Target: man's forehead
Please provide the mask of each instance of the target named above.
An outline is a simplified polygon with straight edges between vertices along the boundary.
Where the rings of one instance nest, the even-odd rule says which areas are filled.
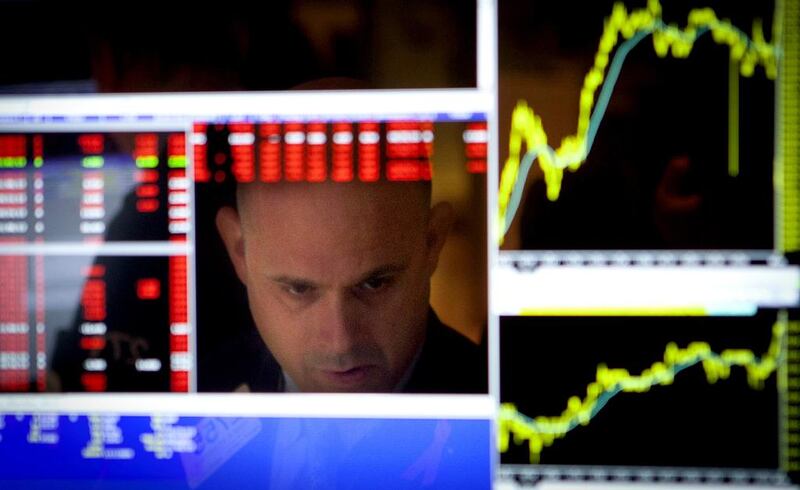
[[[429,213],[429,203],[420,185],[392,183],[317,183],[251,184],[241,188],[242,192],[238,200],[241,214],[246,230],[255,226],[277,228],[277,232],[298,234],[315,229],[330,236],[346,234],[360,234],[366,237],[376,232],[383,233],[413,232],[426,227]]]
[[[316,281],[353,280],[373,269],[392,264],[406,264],[414,254],[423,251],[428,211],[423,192],[413,186],[377,184],[306,184],[292,186],[288,184],[276,186],[264,184],[246,189],[240,201],[246,249],[260,265],[263,274],[291,276]]]
[[[306,229],[303,233],[283,238],[277,234],[261,233],[255,238],[262,238],[256,243],[248,243],[248,250],[257,253],[259,261],[272,272],[293,273],[308,277],[330,273],[336,276],[360,275],[370,270],[391,264],[405,264],[417,248],[417,244],[398,235],[374,233],[370,234],[354,233],[350,235],[342,234],[332,234],[327,230],[321,230],[315,234],[313,229]],[[311,235],[318,239],[308,239]]]

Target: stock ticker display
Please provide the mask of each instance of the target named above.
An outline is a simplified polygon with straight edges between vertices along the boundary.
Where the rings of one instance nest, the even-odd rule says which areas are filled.
[[[185,135],[181,133],[131,132],[44,132],[0,134],[0,246],[5,250],[0,259],[4,285],[0,313],[0,391],[188,391],[187,255],[185,250],[189,213],[189,182],[186,175]]]
[[[485,174],[488,140],[485,118],[450,124],[411,120],[389,121],[195,123],[188,132],[54,132],[0,134],[0,265],[4,286],[0,296],[0,392],[50,391],[190,391],[195,362],[194,334],[189,319],[189,264],[193,242],[188,239],[194,211],[197,215],[199,240],[205,244],[219,242],[213,225],[216,208],[230,196],[231,184],[256,182],[361,182],[431,180],[436,132],[448,135],[441,156],[457,158],[466,173]],[[234,277],[218,268],[227,261],[223,250],[200,246],[200,257],[207,266],[199,269],[199,317],[209,325],[207,346],[230,337],[231,330],[249,326],[249,314],[245,304],[237,311],[221,311],[219,304],[238,304],[228,293],[240,287]],[[187,176],[187,148],[194,157],[193,176]]]
[[[464,170],[471,173],[486,173],[488,136],[486,123],[482,116],[473,121],[462,123],[435,123],[431,120],[280,122],[209,124],[195,123],[193,133],[195,177],[197,183],[222,182],[231,178],[239,183],[260,182],[271,183],[284,182],[349,182],[353,181],[374,182],[383,179],[391,181],[431,180],[431,162],[438,157],[434,151],[435,136],[444,126],[461,125],[460,141],[455,142],[464,148],[456,157],[464,162]]]

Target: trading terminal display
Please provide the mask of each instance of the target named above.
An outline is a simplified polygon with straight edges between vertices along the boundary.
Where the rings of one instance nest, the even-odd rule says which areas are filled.
[[[797,128],[798,2],[603,1],[587,3],[508,0],[498,3],[500,157],[496,233],[499,260],[494,264],[492,309],[498,314],[499,402],[498,420],[499,480],[513,486],[564,483],[632,484],[789,485],[800,470],[798,335],[798,192]]]
[[[190,210],[184,132],[53,132],[0,134],[0,265],[4,285],[0,298],[0,391],[187,391],[191,366],[188,344],[187,255],[179,248],[186,243]]]
[[[199,391],[230,391],[242,384],[252,385],[254,373],[260,373],[266,356],[263,343],[253,325],[243,287],[234,272],[216,229],[214,217],[220,206],[233,204],[235,184],[263,183],[267,185],[330,182],[343,185],[349,182],[373,183],[380,180],[400,182],[433,181],[435,199],[437,185],[444,189],[443,199],[465,201],[453,203],[460,225],[450,237],[453,243],[459,239],[468,244],[458,251],[470,264],[484,260],[485,252],[479,247],[485,240],[486,209],[484,196],[488,138],[487,123],[483,114],[475,114],[470,117],[453,120],[407,118],[395,120],[324,120],[308,122],[285,120],[255,122],[195,123],[190,138],[194,159],[196,224],[195,229],[197,316],[197,375]],[[447,297],[478,297],[469,304],[447,305],[437,304],[435,283],[432,306],[445,318],[454,311],[475,323],[455,322],[466,336],[484,327],[486,314],[484,297],[476,292],[485,278],[483,270],[462,268],[459,277],[446,279]],[[455,182],[456,193],[448,188]],[[219,303],[229,307],[220,310]]]
[[[195,362],[194,330],[189,321],[189,246],[190,218],[196,211],[199,222],[200,264],[198,285],[198,325],[207,324],[208,345],[224,344],[233,330],[250,326],[249,312],[240,297],[227,297],[241,285],[218,267],[227,263],[222,249],[209,250],[204,244],[219,242],[213,225],[215,209],[229,197],[233,182],[321,182],[430,180],[435,161],[443,172],[461,164],[460,172],[482,176],[486,171],[488,137],[485,119],[477,115],[466,122],[436,122],[432,120],[285,122],[196,122],[190,132],[43,132],[0,135],[0,263],[4,286],[0,316],[0,391],[190,391]],[[187,144],[194,157],[193,183],[187,175]],[[221,302],[241,308],[223,311],[217,307]],[[207,360],[219,366],[216,351]],[[191,202],[195,182],[198,200]],[[211,328],[225,323],[227,329]]]
[[[365,461],[326,478],[357,475],[401,460],[393,450],[423,447],[390,481],[435,479],[439,462],[457,462],[456,477],[484,467],[507,488],[543,485],[627,487],[657,485],[786,487],[797,481],[800,464],[800,270],[800,186],[797,103],[800,67],[799,1],[752,2],[643,0],[567,2],[503,0],[479,3],[479,20],[497,16],[496,31],[479,28],[478,51],[498,45],[499,78],[480,81],[474,96],[492,95],[486,114],[402,118],[242,116],[186,120],[174,131],[0,134],[0,198],[0,269],[5,287],[0,303],[0,391],[86,390],[91,391],[232,391],[247,375],[254,353],[231,339],[264,349],[261,339],[239,336],[251,323],[241,288],[217,236],[213,216],[220,205],[231,203],[237,183],[353,182],[432,180],[454,162],[484,187],[492,158],[486,119],[499,121],[499,174],[474,214],[492,213],[488,259],[489,277],[490,386],[497,403],[496,419],[461,441],[454,425],[427,420],[427,433],[405,425],[384,428],[374,419],[366,423],[391,451],[369,450]],[[107,474],[121,480],[166,473],[178,487],[222,486],[266,472],[264,462],[280,461],[288,473],[307,469],[291,457],[310,454],[313,461],[340,461],[347,446],[325,426],[341,423],[350,438],[357,423],[335,417],[286,424],[291,439],[302,425],[320,440],[287,456],[279,418],[119,416],[112,411],[103,415],[20,413],[0,415],[0,450],[21,456],[23,464],[1,467],[0,482],[43,477],[31,463],[61,451],[53,477]],[[46,174],[60,159],[79,176],[62,186]],[[46,204],[57,188],[70,212]],[[482,452],[478,463],[461,455],[463,450]],[[280,456],[262,452],[276,441]],[[127,216],[128,226],[116,227],[118,215]]]

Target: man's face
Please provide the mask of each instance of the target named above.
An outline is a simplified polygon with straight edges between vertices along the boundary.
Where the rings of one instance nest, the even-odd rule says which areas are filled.
[[[448,229],[449,208],[428,209],[421,186],[395,183],[304,184],[253,184],[242,191],[238,214],[228,207],[219,212],[217,223],[240,278],[247,288],[251,310],[260,334],[280,365],[302,391],[392,391],[407,371],[424,340],[430,280]]]

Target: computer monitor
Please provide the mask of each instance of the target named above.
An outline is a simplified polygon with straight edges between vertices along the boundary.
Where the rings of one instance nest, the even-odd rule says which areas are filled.
[[[305,486],[316,481],[370,487],[377,481],[396,481],[408,486],[491,484],[491,416],[486,357],[450,385],[447,377],[431,385],[398,385],[397,390],[430,393],[423,395],[258,395],[239,391],[292,391],[286,377],[271,385],[262,366],[279,366],[255,327],[246,293],[223,246],[216,220],[222,206],[236,207],[236,195],[255,185],[266,189],[359,188],[393,185],[408,193],[427,185],[433,202],[445,199],[452,204],[454,227],[431,282],[431,306],[443,323],[457,325],[459,337],[481,352],[486,324],[486,241],[487,97],[473,90],[331,91],[273,93],[116,95],[8,98],[6,107],[24,103],[5,115],[0,143],[3,147],[4,233],[2,248],[5,286],[2,331],[3,449],[11,462],[0,478],[9,485],[81,485],[100,477],[110,486],[149,483],[171,488],[210,488],[224,484]],[[56,453],[63,462],[44,476],[33,463]],[[417,366],[430,361],[419,355]]]
[[[472,487],[791,487],[800,466],[798,311],[800,300],[798,177],[798,1],[784,0],[747,5],[712,2],[599,2],[579,6],[549,1],[480,1],[476,5],[475,87],[454,89],[256,92],[48,97],[17,96],[0,99],[0,216],[3,306],[0,310],[0,387],[7,392],[65,391],[0,396],[0,455],[7,456],[0,480],[12,486],[84,485],[91,480],[112,488],[147,483],[172,488],[210,488],[223,485],[328,486]],[[218,210],[237,206],[237,191],[252,180],[265,186],[428,181],[434,196],[456,203],[453,233],[432,280],[431,305],[441,318],[486,351],[489,385],[480,395],[456,388],[445,394],[242,394],[265,389],[258,368],[269,352],[248,308],[247,292],[219,234]],[[298,385],[280,371],[269,391],[292,391]],[[46,458],[64,462],[43,473],[31,462]],[[307,286],[293,282],[288,288],[297,294]]]

